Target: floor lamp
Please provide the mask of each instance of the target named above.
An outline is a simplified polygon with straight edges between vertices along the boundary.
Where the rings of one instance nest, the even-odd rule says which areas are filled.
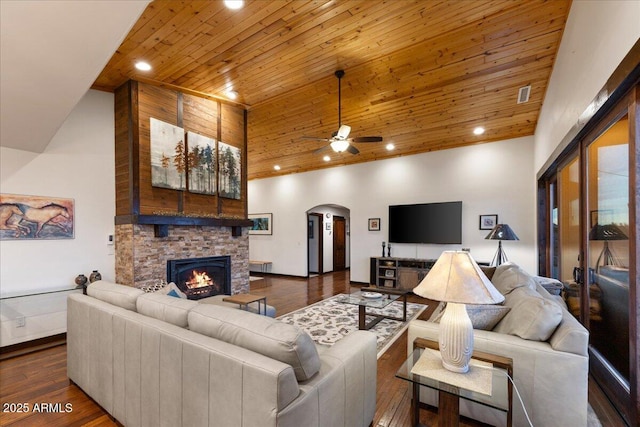
[[[519,240],[519,239],[510,227],[506,224],[497,224],[485,238],[489,240],[499,240],[498,249],[491,263],[491,266],[498,266],[503,263],[508,261],[506,254],[503,250],[501,245],[502,240]]]

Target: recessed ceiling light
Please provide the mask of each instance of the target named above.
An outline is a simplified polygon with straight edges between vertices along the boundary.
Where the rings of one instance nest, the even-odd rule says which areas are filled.
[[[227,92],[226,90],[227,97],[233,100],[236,100],[238,97],[238,92],[234,90],[228,90]]]
[[[244,0],[224,0],[224,3],[226,7],[230,9],[235,10],[241,9],[244,5]]]
[[[274,168],[277,172],[278,171],[282,168],[278,165],[275,165]]]
[[[395,150],[393,149],[395,148],[394,144],[390,143],[389,142],[386,146],[386,149],[389,151]]]
[[[323,158],[324,161],[327,162],[331,160],[330,156],[326,155]]]
[[[141,61],[139,61],[135,63],[135,68],[141,71],[147,71],[151,70],[152,67],[147,62]]]
[[[482,135],[485,131],[486,130],[482,127],[476,127],[473,131],[474,134],[477,135]]]

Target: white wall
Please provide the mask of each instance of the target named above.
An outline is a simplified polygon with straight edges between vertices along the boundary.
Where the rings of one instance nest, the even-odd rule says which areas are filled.
[[[500,222],[509,223],[521,241],[502,243],[509,258],[533,273],[537,271],[535,252],[535,182],[533,178],[533,136],[516,139],[353,165],[253,181],[248,182],[248,204],[250,212],[273,212],[273,236],[250,236],[250,258],[273,261],[272,273],[303,276],[307,275],[307,222],[306,211],[318,205],[331,204],[343,206],[350,210],[351,280],[358,282],[369,282],[369,257],[381,255],[381,243],[388,240],[388,205],[463,200],[463,245],[434,245],[392,244],[392,256],[424,258],[437,258],[443,250],[469,247],[477,261],[490,261],[497,248],[497,242],[483,239],[488,232],[478,229],[479,214],[498,214]],[[381,231],[368,231],[368,218],[381,219]]]
[[[115,199],[114,144],[114,99],[112,94],[89,90],[66,120],[43,152],[37,153],[0,147],[0,193],[70,198],[75,200],[75,238],[66,240],[12,240],[0,241],[0,296],[5,297],[75,287],[74,278],[82,272],[87,276],[95,269],[100,271],[104,279],[115,280],[113,246],[106,245],[108,235],[114,233]],[[25,298],[2,299],[0,313],[0,347],[66,332],[66,292]],[[18,327],[23,318],[24,326]]]
[[[582,0],[573,2],[536,129],[535,136],[534,171],[537,172],[541,169],[567,133],[585,111],[616,68],[640,37],[640,1],[628,0],[586,1]]]
[[[80,272],[88,276],[94,268],[100,271],[104,279],[114,280],[114,264],[113,247],[106,244],[108,235],[114,233],[115,198],[114,145],[114,99],[112,94],[91,90],[82,98],[42,154],[0,147],[0,193],[71,198],[75,200],[75,238],[67,240],[9,240],[0,242],[0,296],[15,295],[75,286],[74,279]]]

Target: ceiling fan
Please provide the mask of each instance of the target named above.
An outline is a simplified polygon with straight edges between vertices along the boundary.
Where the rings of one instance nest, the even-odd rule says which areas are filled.
[[[334,73],[338,80],[338,121],[339,126],[337,131],[332,134],[331,138],[324,138],[303,136],[302,139],[310,140],[323,141],[329,142],[329,145],[322,147],[319,149],[314,151],[314,153],[319,153],[330,148],[335,152],[339,153],[347,151],[352,154],[358,154],[359,150],[351,143],[363,143],[380,142],[384,139],[380,136],[369,136],[349,138],[351,127],[347,125],[342,124],[341,119],[341,80],[345,73],[344,70],[338,70]]]

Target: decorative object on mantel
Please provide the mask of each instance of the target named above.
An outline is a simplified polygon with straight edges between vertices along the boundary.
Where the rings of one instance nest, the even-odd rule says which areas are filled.
[[[496,214],[493,214],[489,215],[480,215],[479,218],[479,229],[482,230],[491,230],[497,225],[498,221],[498,215]]]
[[[5,194],[0,194],[0,240],[69,239],[74,239],[74,200],[52,197]]]
[[[387,246],[387,257],[391,257],[391,245],[390,242]]]
[[[503,263],[508,261],[506,254],[503,250],[501,245],[502,240],[519,240],[511,228],[506,224],[497,224],[489,234],[484,238],[491,240],[499,240],[498,249],[491,263],[491,266],[498,266]]]
[[[368,221],[368,231],[380,231],[380,218],[369,218]]]
[[[439,344],[443,366],[452,372],[464,373],[468,371],[473,348],[473,327],[464,304],[494,304],[502,302],[505,298],[492,284],[468,252],[460,251],[444,251],[424,279],[413,291],[417,295],[434,300],[447,302],[447,306],[440,322],[439,331]]]
[[[261,213],[259,214],[249,214],[248,217],[253,223],[252,227],[249,230],[249,234],[264,235],[273,235],[272,227],[273,213]]]
[[[382,257],[386,256],[385,255],[385,248],[386,244],[383,240],[382,245]]]
[[[150,118],[150,136],[151,174],[152,186],[177,190],[182,190],[186,189],[186,153],[184,139],[184,129],[180,127],[159,120],[154,118]]]
[[[89,277],[90,284],[91,283],[92,283],[99,280],[102,280],[102,277],[98,270],[93,270]]]

